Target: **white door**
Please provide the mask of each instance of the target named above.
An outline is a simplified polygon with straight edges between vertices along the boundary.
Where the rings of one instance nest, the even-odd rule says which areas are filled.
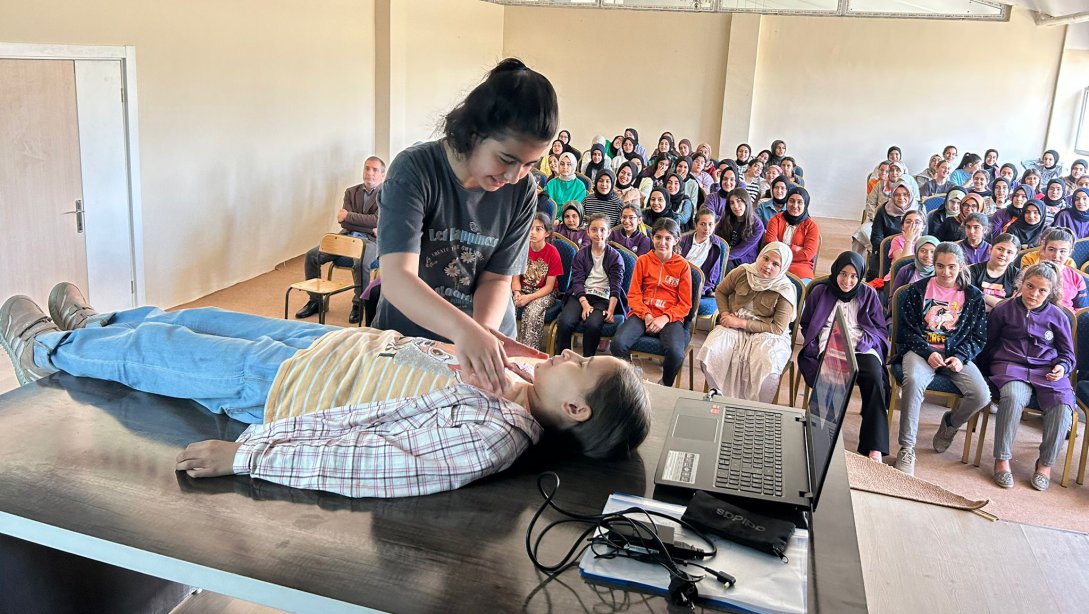
[[[51,286],[59,281],[72,281],[85,290],[93,305],[104,311],[135,306],[133,236],[124,104],[120,60],[74,60],[0,59],[0,300],[14,293],[27,294],[43,304]]]

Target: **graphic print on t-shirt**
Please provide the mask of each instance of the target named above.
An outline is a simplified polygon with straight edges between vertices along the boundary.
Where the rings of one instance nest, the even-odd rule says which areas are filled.
[[[928,343],[936,349],[943,350],[948,336],[955,328],[963,306],[956,300],[948,301],[929,297],[924,299],[923,308],[925,328],[924,334]]]
[[[532,258],[528,260],[526,272],[522,276],[522,288],[535,290],[541,287],[549,271],[549,265],[544,258]]]
[[[1005,298],[1006,296],[1005,287],[1000,277],[998,282],[989,281],[985,278],[982,278],[979,283],[979,287],[985,296],[993,296],[999,298]]]
[[[428,239],[432,242],[432,250],[427,254],[423,264],[426,269],[433,270],[441,265],[445,284],[434,289],[457,307],[466,308],[472,304],[473,281],[477,278],[477,267],[481,264],[484,254],[474,246],[482,245],[493,249],[498,243],[498,238],[480,234],[478,224],[473,220],[469,222],[470,230],[457,228],[437,229],[428,229]],[[446,245],[436,245],[444,241]]]

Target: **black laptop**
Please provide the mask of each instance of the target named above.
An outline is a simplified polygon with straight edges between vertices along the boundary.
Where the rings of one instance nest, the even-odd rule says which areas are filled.
[[[655,484],[694,489],[815,509],[837,441],[857,374],[857,363],[842,310],[837,306],[827,344],[810,397],[809,406],[805,412],[764,403],[719,397],[678,400],[655,475]]]

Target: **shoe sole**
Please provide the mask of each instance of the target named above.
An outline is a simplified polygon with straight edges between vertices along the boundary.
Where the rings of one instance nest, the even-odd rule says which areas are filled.
[[[37,381],[38,377],[31,378],[30,376],[22,366],[18,356],[14,349],[8,342],[5,335],[0,332],[0,344],[4,349],[13,365],[16,377],[21,386]],[[13,306],[18,300],[22,299],[33,303],[33,300],[26,296],[22,295],[17,295],[10,298],[0,306],[0,324],[9,319],[9,315]],[[32,347],[29,351],[33,352]]]

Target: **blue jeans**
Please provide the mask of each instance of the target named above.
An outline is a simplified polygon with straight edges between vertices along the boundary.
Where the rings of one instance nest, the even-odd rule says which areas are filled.
[[[681,322],[668,322],[656,335],[647,333],[644,321],[640,317],[633,316],[628,318],[619,326],[610,343],[610,350],[613,356],[630,362],[631,356],[631,348],[643,337],[655,337],[659,339],[662,351],[663,369],[662,384],[666,386],[672,386],[679,371],[683,364],[685,347],[688,340],[687,332]]]
[[[41,334],[35,341],[35,363],[42,368],[60,370],[72,375],[115,381],[141,391],[172,397],[192,399],[208,409],[246,423],[262,423],[265,402],[280,365],[301,349],[309,347],[318,337],[340,328],[308,322],[274,319],[211,308],[191,309],[168,313],[154,307],[141,308],[96,316],[82,329]]]

